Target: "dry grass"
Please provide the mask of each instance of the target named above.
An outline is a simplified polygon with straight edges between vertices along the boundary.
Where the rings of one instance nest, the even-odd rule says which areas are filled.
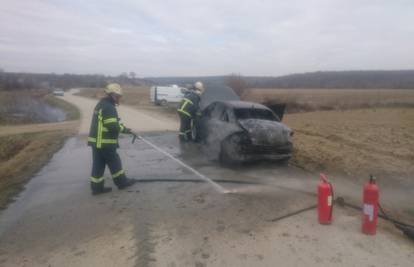
[[[245,92],[241,99],[261,103],[287,103],[287,113],[304,112],[322,110],[346,110],[360,108],[385,107],[414,107],[414,90],[380,89],[361,90],[355,89],[250,89]]]
[[[293,162],[305,169],[316,172],[325,171],[343,174],[354,179],[366,180],[369,174],[373,174],[381,178],[384,183],[389,180],[400,183],[410,183],[414,172],[414,114],[414,108],[381,108],[379,109],[363,109],[348,111],[324,111],[295,114],[288,114],[284,121],[295,131],[294,140],[295,149]]]
[[[53,154],[61,148],[66,138],[73,134],[73,131],[51,131],[47,132],[1,136],[0,139],[0,208],[5,208],[12,197],[20,191],[24,184],[26,182],[51,158]]]

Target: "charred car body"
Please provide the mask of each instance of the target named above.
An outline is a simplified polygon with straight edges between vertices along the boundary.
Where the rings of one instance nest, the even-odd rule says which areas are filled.
[[[220,161],[227,163],[241,163],[251,161],[264,160],[287,161],[291,156],[293,146],[292,145],[291,137],[293,134],[292,130],[282,123],[277,115],[271,110],[263,105],[255,103],[240,101],[216,101],[204,108],[201,116],[196,125],[196,136],[198,141],[205,144],[205,148],[211,151],[215,151]]]

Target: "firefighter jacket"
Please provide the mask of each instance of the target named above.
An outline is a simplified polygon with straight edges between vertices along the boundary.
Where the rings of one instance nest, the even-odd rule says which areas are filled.
[[[117,148],[119,147],[118,143],[118,139],[119,133],[125,133],[127,128],[121,123],[116,109],[115,104],[110,97],[105,97],[99,101],[94,110],[88,140],[88,145],[98,148],[110,147]]]
[[[177,112],[181,113],[193,119],[198,111],[199,111],[199,108],[200,96],[190,90],[191,91],[186,92],[183,99],[180,104],[178,110],[177,108]]]

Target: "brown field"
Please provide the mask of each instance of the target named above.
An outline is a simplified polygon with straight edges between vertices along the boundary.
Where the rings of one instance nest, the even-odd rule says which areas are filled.
[[[412,183],[411,179],[414,174],[414,108],[381,108],[377,109],[363,109],[343,111],[324,111],[295,114],[288,114],[283,121],[294,130],[294,144],[295,150],[292,163],[310,171],[325,172],[344,175],[358,181],[367,180],[369,174],[375,175],[384,183],[392,182],[405,183]]]
[[[414,107],[414,90],[391,89],[371,89],[367,90],[357,89],[249,89],[242,95],[242,99],[255,102],[264,103],[287,103],[287,113],[326,110],[343,110],[359,108],[386,107]]]

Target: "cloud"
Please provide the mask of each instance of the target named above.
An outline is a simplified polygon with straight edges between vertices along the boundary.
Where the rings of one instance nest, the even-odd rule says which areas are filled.
[[[118,74],[124,71],[134,71],[141,76],[170,75],[210,75],[236,72],[248,75],[278,75],[296,72],[320,70],[358,69],[397,69],[414,68],[414,16],[414,2],[406,0],[384,1],[335,0],[247,1],[190,0],[176,1],[97,0],[85,1],[76,0],[70,1],[39,1],[5,0],[0,7],[0,67],[12,71],[95,73]]]

